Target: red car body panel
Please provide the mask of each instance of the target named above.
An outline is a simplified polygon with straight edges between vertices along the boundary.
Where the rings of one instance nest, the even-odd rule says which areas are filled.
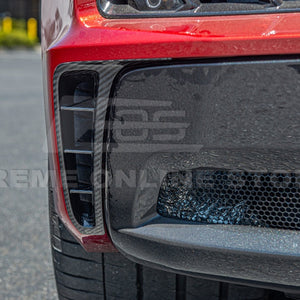
[[[51,176],[52,186],[56,188],[55,193],[56,209],[63,222],[69,230],[79,241],[87,251],[113,251],[114,248],[107,233],[102,236],[95,236],[83,235],[74,227],[68,215],[64,199],[61,179],[54,121],[53,82],[53,76],[56,68],[62,63],[76,61],[96,61],[134,59],[183,58],[207,58],[272,55],[296,55],[300,53],[300,13],[260,14],[226,16],[169,18],[129,19],[106,19],[99,12],[95,0],[76,0],[68,2],[57,0],[43,2],[42,15],[42,31],[43,41],[42,46],[44,65],[46,71],[45,88],[48,92],[46,103],[46,115],[48,131],[51,135],[49,139],[50,163],[54,172]]]

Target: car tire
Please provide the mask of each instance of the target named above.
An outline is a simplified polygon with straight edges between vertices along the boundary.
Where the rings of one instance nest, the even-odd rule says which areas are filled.
[[[160,300],[252,300],[268,300],[266,299],[279,300],[286,299],[283,293],[256,288],[236,285],[190,277],[185,276],[149,268],[132,262],[119,253],[87,253],[69,232],[60,220],[54,209],[53,192],[49,187],[49,205],[50,227],[52,254],[56,283],[59,299],[87,300],[117,300],[122,299],[127,300],[151,300],[155,299]]]

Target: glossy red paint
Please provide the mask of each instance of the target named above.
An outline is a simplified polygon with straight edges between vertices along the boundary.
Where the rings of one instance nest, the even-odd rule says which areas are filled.
[[[114,250],[107,233],[103,236],[85,236],[80,234],[72,224],[67,213],[62,190],[54,125],[54,117],[52,77],[56,68],[60,63],[75,61],[93,61],[131,59],[172,58],[209,58],[266,55],[279,55],[300,54],[300,13],[271,14],[210,17],[164,18],[134,19],[104,19],[97,9],[96,0],[77,0],[71,1],[49,0],[43,1],[42,12],[43,19],[42,30],[43,41],[42,46],[45,78],[46,103],[46,115],[48,130],[51,134],[49,141],[49,149],[52,154],[50,161],[55,171],[51,177],[52,185],[56,187],[56,208],[62,220],[67,227],[82,244],[87,251],[110,251]]]

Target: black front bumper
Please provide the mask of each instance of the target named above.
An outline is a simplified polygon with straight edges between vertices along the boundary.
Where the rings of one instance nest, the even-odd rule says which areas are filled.
[[[111,102],[109,107],[106,156],[103,160],[106,170],[106,191],[107,221],[112,239],[116,247],[130,258],[138,262],[181,273],[266,286],[296,292],[300,287],[300,244],[299,231],[236,225],[210,225],[160,217],[157,212],[158,195],[163,178],[169,172],[205,168],[266,172],[288,172],[297,173],[299,169],[300,127],[300,103],[298,97],[300,90],[300,61],[295,58],[255,59],[248,58],[242,61],[232,60],[219,62],[213,61],[164,62],[142,65],[123,69],[115,80],[111,94]]]

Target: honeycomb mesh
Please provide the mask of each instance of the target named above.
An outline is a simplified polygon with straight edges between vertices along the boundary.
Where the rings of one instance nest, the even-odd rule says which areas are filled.
[[[183,220],[212,224],[248,225],[255,226],[297,230],[300,230],[300,174],[292,173],[265,173],[222,170],[195,169],[190,171],[184,171],[168,173],[162,183],[158,197],[157,210],[160,215]]]

